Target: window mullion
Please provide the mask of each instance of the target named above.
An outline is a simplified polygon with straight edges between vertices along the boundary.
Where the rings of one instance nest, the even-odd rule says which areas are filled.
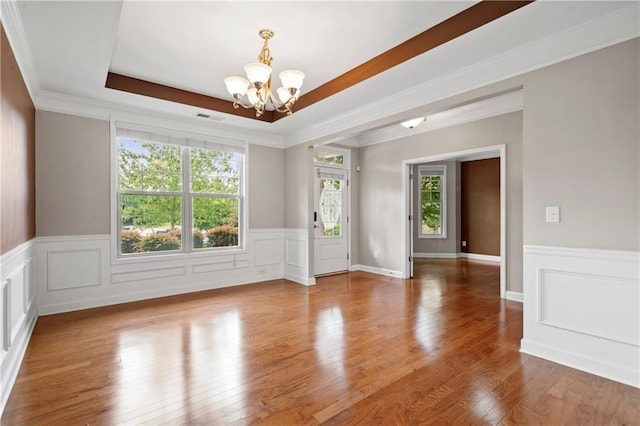
[[[183,244],[183,251],[188,253],[193,251],[193,244],[192,240],[193,236],[192,227],[192,199],[190,191],[191,191],[191,172],[190,149],[187,147],[182,147],[182,170],[183,182],[182,186],[183,204],[183,228],[182,232]]]

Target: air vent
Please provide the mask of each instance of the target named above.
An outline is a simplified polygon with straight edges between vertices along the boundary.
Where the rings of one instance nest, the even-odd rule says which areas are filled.
[[[218,116],[214,116],[207,114],[203,113],[199,113],[195,115],[197,116],[195,117],[207,119],[214,121],[223,121],[224,119],[224,117]]]

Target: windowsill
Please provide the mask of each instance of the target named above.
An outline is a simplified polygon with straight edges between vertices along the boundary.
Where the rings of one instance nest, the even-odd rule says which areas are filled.
[[[419,235],[418,238],[421,239],[447,239],[446,233],[445,235]]]
[[[225,256],[232,256],[249,254],[247,248],[234,248],[232,249],[223,249],[207,251],[181,252],[177,252],[158,254],[153,253],[130,256],[117,256],[112,261],[113,265],[122,264],[132,264],[148,262],[161,262],[194,259],[198,259],[217,258]]]

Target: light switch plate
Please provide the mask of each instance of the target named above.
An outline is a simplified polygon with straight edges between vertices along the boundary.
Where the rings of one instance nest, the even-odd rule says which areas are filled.
[[[546,222],[553,223],[559,223],[560,221],[560,215],[559,206],[547,206],[546,209]]]

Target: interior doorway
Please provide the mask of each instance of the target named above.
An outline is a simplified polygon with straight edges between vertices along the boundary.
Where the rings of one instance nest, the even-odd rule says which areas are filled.
[[[507,261],[506,250],[506,145],[497,145],[475,149],[410,159],[403,161],[403,180],[405,229],[403,236],[403,274],[405,278],[413,277],[416,251],[415,243],[419,235],[423,239],[417,240],[421,244],[430,244],[435,247],[453,245],[443,253],[435,253],[432,257],[440,258],[451,257],[474,257],[460,247],[463,242],[460,230],[459,211],[456,225],[456,217],[451,211],[447,211],[447,206],[456,206],[455,202],[445,202],[455,196],[455,190],[451,187],[453,172],[457,163],[492,158],[500,158],[499,208],[500,212],[499,227],[500,231],[499,256],[484,256],[498,262],[500,266],[500,298],[506,298]],[[427,218],[423,224],[423,216]]]

